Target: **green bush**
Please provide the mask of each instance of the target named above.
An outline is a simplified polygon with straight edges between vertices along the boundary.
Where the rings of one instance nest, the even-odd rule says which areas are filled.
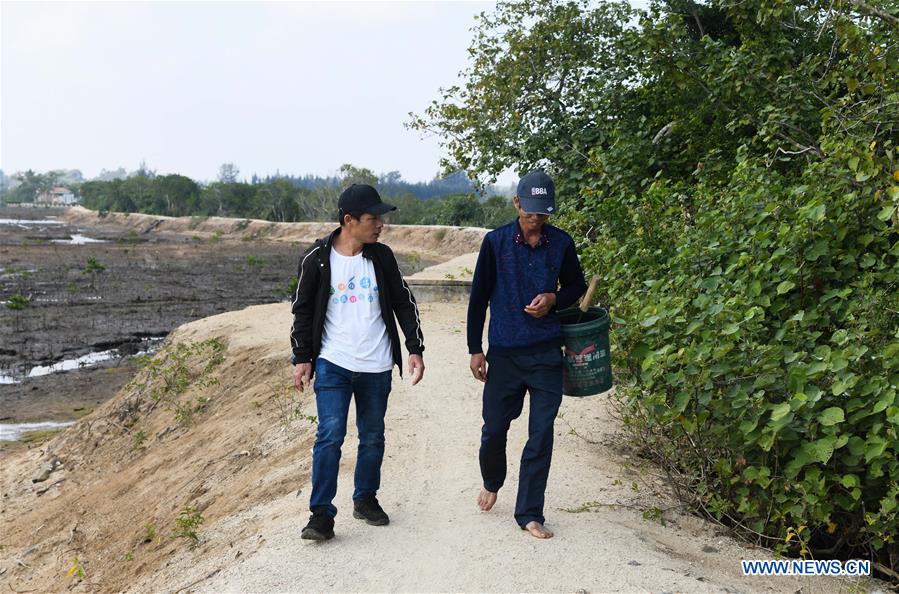
[[[603,273],[607,303],[615,314],[616,361],[626,387],[618,392],[626,424],[647,452],[671,471],[684,494],[712,516],[755,532],[783,539],[789,527],[809,526],[813,545],[822,550],[849,543],[876,551],[895,545],[899,467],[899,402],[895,399],[899,375],[897,238],[883,219],[881,202],[873,199],[874,189],[850,191],[833,198],[834,187],[814,187],[815,167],[803,191],[761,167],[745,164],[737,169],[729,188],[697,188],[691,196],[695,209],[691,223],[669,206],[682,188],[659,181],[647,193],[645,222],[623,235],[626,223],[608,217],[599,225],[596,242],[585,250],[585,260]]]
[[[140,409],[140,403],[146,395],[150,402],[150,410],[161,402],[167,408],[173,410],[177,422],[183,426],[189,426],[193,424],[196,415],[205,409],[209,401],[207,397],[202,394],[182,399],[183,394],[192,390],[202,389],[218,384],[218,379],[213,372],[224,361],[225,343],[217,337],[198,342],[182,342],[172,345],[167,345],[154,356],[140,356],[134,358],[141,364],[141,369],[128,383],[126,387],[132,389],[138,404],[134,409]],[[135,445],[140,445],[135,438]]]
[[[672,483],[697,510],[738,529],[762,544],[817,557],[868,557],[894,572],[897,568],[899,457],[899,242],[899,72],[894,17],[866,3],[767,0],[683,2],[653,0],[640,12],[625,3],[554,0],[499,3],[493,13],[479,16],[463,85],[450,86],[410,126],[440,132],[452,163],[489,178],[511,167],[521,172],[543,166],[554,175],[561,202],[557,219],[576,239],[586,269],[601,276],[599,301],[610,308],[619,411],[637,446],[671,474]]]

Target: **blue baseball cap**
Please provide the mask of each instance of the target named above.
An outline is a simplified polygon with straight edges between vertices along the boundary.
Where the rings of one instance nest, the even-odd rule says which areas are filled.
[[[551,215],[555,213],[555,190],[553,181],[544,171],[531,171],[521,178],[518,184],[516,194],[519,200],[521,210],[527,213],[531,213]]]

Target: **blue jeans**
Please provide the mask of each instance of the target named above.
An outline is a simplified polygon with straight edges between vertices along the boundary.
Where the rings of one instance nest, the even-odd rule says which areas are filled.
[[[332,502],[336,494],[341,449],[346,433],[350,400],[355,394],[357,427],[359,436],[358,452],[355,472],[353,501],[376,494],[380,485],[380,472],[384,451],[384,421],[392,380],[392,371],[376,373],[352,372],[320,357],[316,361],[314,386],[318,417],[318,426],[316,440],[313,448],[312,487],[310,510],[323,507],[332,518],[336,515],[337,509]]]
[[[562,399],[562,358],[560,349],[554,348],[541,353],[526,355],[500,355],[488,353],[488,377],[483,393],[483,421],[479,459],[484,488],[496,493],[505,483],[507,470],[506,449],[507,435],[511,422],[522,414],[525,392],[530,392],[530,416],[528,424],[528,439],[522,453],[515,513],[516,522],[523,527],[531,521],[544,522],[544,495],[552,458],[554,424]]]

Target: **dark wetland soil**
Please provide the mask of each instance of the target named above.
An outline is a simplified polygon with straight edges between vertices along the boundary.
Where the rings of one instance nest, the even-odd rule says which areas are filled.
[[[183,323],[227,311],[289,299],[288,286],[296,272],[298,258],[305,246],[298,243],[260,240],[245,241],[109,229],[74,227],[67,224],[10,222],[5,220],[49,221],[63,213],[59,209],[8,207],[0,209],[0,418],[0,423],[73,419],[113,395],[131,376],[135,367],[127,357],[150,348],[149,337],[162,337]],[[104,363],[67,372],[27,377],[36,366],[45,366],[112,349],[115,356]],[[82,244],[58,243],[79,235],[103,242]],[[289,357],[288,328],[284,328],[285,357]],[[415,272],[410,264],[400,260],[405,273]]]

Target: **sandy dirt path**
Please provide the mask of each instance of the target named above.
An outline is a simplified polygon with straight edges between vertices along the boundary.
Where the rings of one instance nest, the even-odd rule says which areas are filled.
[[[481,385],[470,377],[464,334],[465,307],[458,304],[426,304],[421,307],[427,350],[425,380],[415,388],[396,374],[387,419],[387,447],[379,498],[392,520],[388,527],[372,527],[352,518],[351,499],[356,437],[353,412],[344,450],[337,499],[336,539],[321,543],[300,540],[300,531],[308,517],[309,482],[301,483],[301,490],[203,528],[201,540],[217,545],[185,553],[154,575],[131,586],[133,591],[273,592],[280,591],[366,592],[507,591],[548,592],[661,592],[840,591],[851,583],[833,578],[802,579],[741,577],[739,559],[766,558],[766,552],[741,546],[711,524],[675,510],[667,511],[665,524],[643,518],[643,511],[674,506],[659,480],[629,468],[640,464],[615,446],[616,422],[610,418],[605,397],[565,398],[556,425],[556,443],[546,502],[547,525],[557,533],[554,539],[541,542],[518,529],[512,514],[517,483],[517,460],[526,437],[527,408],[511,429],[509,443],[510,475],[493,511],[481,513],[474,504],[480,485],[477,455],[479,438]],[[246,322],[272,338],[274,349],[282,337],[272,331],[290,323],[286,306],[263,320],[253,317],[254,307],[246,310]]]

